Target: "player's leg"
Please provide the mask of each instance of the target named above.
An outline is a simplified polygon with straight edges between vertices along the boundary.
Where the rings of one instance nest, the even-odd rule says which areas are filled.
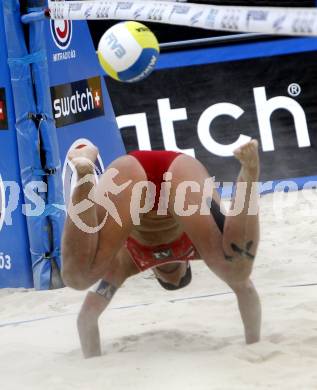
[[[241,169],[237,181],[237,189],[231,205],[231,211],[234,210],[234,215],[229,214],[226,218],[224,228],[223,243],[225,259],[235,266],[235,276],[228,281],[232,289],[235,291],[238,301],[239,308],[245,329],[246,343],[252,343],[260,340],[261,322],[261,306],[259,297],[250,277],[259,242],[260,232],[259,223],[257,186],[260,170],[257,141],[253,141],[239,148],[235,152],[235,157],[241,162]]]
[[[258,221],[258,215],[248,215],[249,201],[253,182],[258,180],[258,166],[257,143],[253,141],[237,151],[237,157],[241,159],[242,168],[238,179],[246,181],[246,193],[241,195],[240,191],[236,191],[235,204],[242,201],[242,210],[236,215],[225,220],[223,235],[212,215],[202,215],[199,208],[190,216],[181,215],[179,211],[184,204],[180,194],[186,188],[181,184],[187,181],[193,181],[198,184],[197,192],[186,190],[184,210],[190,205],[201,205],[203,189],[206,179],[210,179],[206,170],[198,161],[183,155],[174,160],[170,168],[173,176],[170,200],[170,212],[173,212],[194,244],[201,256],[209,267],[233,289],[237,296],[241,314],[245,327],[247,342],[255,342],[259,337],[259,328],[261,312],[259,299],[255,289],[249,278],[251,272],[259,238]]]
[[[227,261],[232,262],[242,258],[248,260],[245,264],[250,266],[245,268],[248,274],[248,268],[252,269],[253,262],[257,249],[259,241],[259,224],[257,188],[260,168],[259,164],[258,145],[257,141],[254,140],[239,148],[234,152],[235,156],[241,163],[241,169],[236,182],[236,191],[232,201],[229,215],[226,217],[223,238],[224,253]]]
[[[140,272],[139,271],[131,259],[129,254],[124,246],[118,253],[115,261],[110,264],[106,274],[96,285],[92,290],[88,292],[80,310],[77,320],[77,326],[83,354],[85,358],[88,358],[101,355],[101,351],[100,334],[98,324],[99,317],[107,307],[115,294],[127,278]]]
[[[124,156],[116,160],[109,166],[96,186],[91,161],[95,161],[97,154],[97,148],[87,146],[87,147],[72,151],[69,156],[74,164],[78,174],[78,182],[73,194],[68,210],[68,215],[65,225],[62,244],[62,254],[63,258],[62,275],[65,284],[76,289],[86,289],[103,276],[108,268],[108,264],[112,262],[128,236],[133,227],[130,211],[130,203],[133,185],[137,182],[146,179],[145,172],[135,159],[129,156]],[[99,225],[104,225],[100,230]]]

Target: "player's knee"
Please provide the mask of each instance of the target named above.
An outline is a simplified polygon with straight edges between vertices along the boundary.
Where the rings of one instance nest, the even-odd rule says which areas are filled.
[[[253,265],[248,259],[243,259],[245,260],[240,260],[239,263],[233,264],[228,273],[227,276],[228,283],[231,285],[242,285],[248,281],[252,271]]]
[[[229,283],[230,288],[231,288],[236,295],[246,294],[250,293],[254,291],[254,286],[250,278],[247,278],[246,280]]]

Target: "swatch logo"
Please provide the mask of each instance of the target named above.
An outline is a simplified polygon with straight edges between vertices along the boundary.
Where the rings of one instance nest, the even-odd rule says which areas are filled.
[[[53,111],[56,127],[60,127],[91,119],[104,115],[104,111],[102,89],[100,77],[95,77],[52,87],[51,88],[51,94],[53,107]]]
[[[63,50],[66,50],[70,44],[72,37],[72,21],[66,20],[51,20],[50,23],[51,33],[54,41],[57,47]]]

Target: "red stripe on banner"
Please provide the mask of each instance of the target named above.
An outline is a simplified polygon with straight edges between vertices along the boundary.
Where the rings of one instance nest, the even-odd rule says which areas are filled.
[[[5,120],[5,105],[4,101],[0,100],[0,120]]]

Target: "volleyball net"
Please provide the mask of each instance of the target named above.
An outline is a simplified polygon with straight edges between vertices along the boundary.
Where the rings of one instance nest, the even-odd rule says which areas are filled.
[[[52,19],[77,20],[137,20],[145,22],[153,22],[214,30],[234,32],[249,32],[279,35],[308,36],[317,36],[317,9],[307,7],[303,8],[244,6],[226,6],[170,1],[120,1],[108,0],[106,1],[48,1],[49,14]]]

